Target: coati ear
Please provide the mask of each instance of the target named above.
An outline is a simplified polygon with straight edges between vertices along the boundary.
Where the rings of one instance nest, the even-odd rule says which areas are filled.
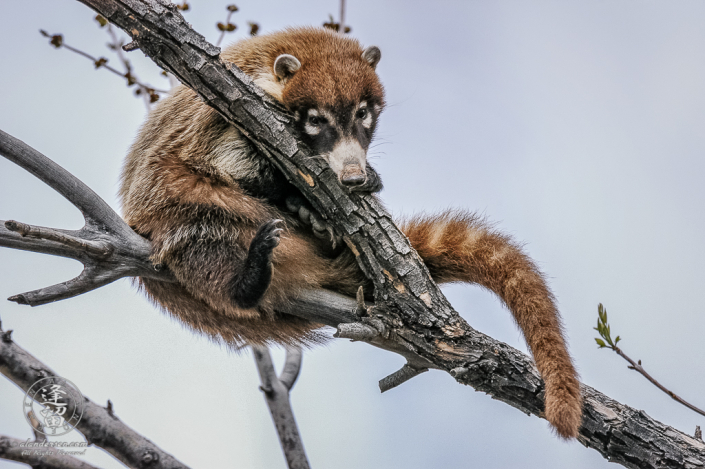
[[[277,77],[281,79],[286,79],[291,77],[294,73],[300,69],[301,65],[300,61],[295,57],[291,55],[287,54],[282,54],[277,57],[274,63],[274,71]]]
[[[362,54],[362,58],[370,64],[373,69],[375,69],[381,58],[381,52],[379,48],[375,46],[370,46],[364,50]]]

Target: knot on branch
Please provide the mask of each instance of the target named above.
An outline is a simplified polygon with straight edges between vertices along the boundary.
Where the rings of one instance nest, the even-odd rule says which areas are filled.
[[[159,454],[150,449],[146,449],[143,453],[141,459],[142,466],[146,466],[158,463],[160,458],[159,459]]]

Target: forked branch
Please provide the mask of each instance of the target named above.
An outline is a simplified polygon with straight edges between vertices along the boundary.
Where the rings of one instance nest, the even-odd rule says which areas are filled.
[[[44,304],[78,295],[103,286],[123,277],[143,276],[171,280],[170,272],[157,270],[149,260],[150,250],[149,242],[135,233],[106,202],[81,181],[56,163],[21,141],[0,130],[0,154],[29,172],[54,189],[81,211],[85,220],[85,226],[77,231],[34,226],[12,220],[8,221],[0,220],[0,246],[71,258],[84,263],[84,269],[78,277],[63,283],[10,297],[9,300],[33,306]]]

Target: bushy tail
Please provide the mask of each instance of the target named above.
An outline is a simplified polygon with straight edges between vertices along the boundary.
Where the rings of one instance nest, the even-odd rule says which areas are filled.
[[[465,282],[478,284],[490,290],[499,296],[510,310],[523,333],[546,385],[545,402],[545,416],[560,436],[566,438],[576,437],[581,422],[582,404],[577,376],[566,348],[558,311],[554,303],[554,298],[541,273],[529,257],[507,236],[495,231],[476,215],[460,211],[448,211],[439,215],[415,217],[402,223],[401,228],[424,261],[436,282]]]

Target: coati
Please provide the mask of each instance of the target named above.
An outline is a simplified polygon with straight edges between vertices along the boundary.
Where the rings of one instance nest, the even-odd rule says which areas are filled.
[[[170,268],[179,283],[167,283],[143,277],[139,282],[150,298],[176,318],[212,338],[234,346],[268,343],[314,343],[321,340],[316,324],[280,312],[303,289],[326,288],[353,296],[360,285],[369,285],[345,243],[332,244],[321,219],[306,206],[298,192],[249,141],[189,89],[181,85],[153,108],[130,150],[123,171],[120,193],[125,219],[135,231],[153,242],[152,261]],[[299,28],[243,40],[221,52],[222,58],[235,64],[292,113],[303,141],[336,172],[340,183],[351,190],[378,192],[382,181],[365,158],[384,104],[384,92],[375,70],[382,54],[377,47],[362,48],[358,41],[325,29]],[[466,282],[481,285],[498,295],[510,310],[524,334],[546,386],[546,417],[561,437],[575,437],[581,421],[581,400],[578,380],[565,345],[554,298],[537,267],[512,240],[488,227],[479,217],[462,211],[448,212],[439,215],[410,218],[401,227],[437,282]]]

